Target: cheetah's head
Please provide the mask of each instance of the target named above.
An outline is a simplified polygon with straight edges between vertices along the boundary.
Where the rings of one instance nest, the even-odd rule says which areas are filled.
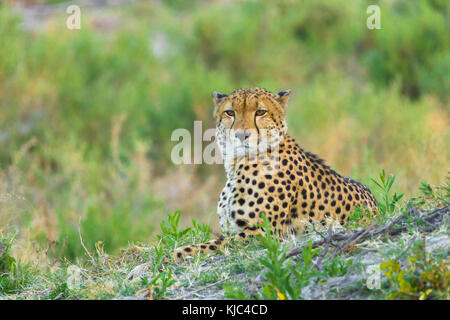
[[[215,92],[212,94],[215,107],[214,112],[216,123],[216,138],[223,156],[235,158],[247,155],[255,155],[259,153],[264,153],[270,149],[276,148],[286,133],[287,128],[285,118],[285,108],[290,97],[291,91],[287,90],[280,92],[276,95],[264,89],[258,88],[240,89],[234,91],[228,95]]]

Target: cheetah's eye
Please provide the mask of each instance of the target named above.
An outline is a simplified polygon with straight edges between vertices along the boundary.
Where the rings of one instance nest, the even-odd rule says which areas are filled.
[[[259,110],[255,112],[256,116],[262,116],[266,114],[268,112],[265,110]]]
[[[228,110],[224,112],[226,113],[225,114],[231,117],[234,117],[235,113],[233,110]]]

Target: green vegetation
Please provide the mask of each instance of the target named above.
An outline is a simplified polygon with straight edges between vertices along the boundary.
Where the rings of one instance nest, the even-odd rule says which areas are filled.
[[[278,248],[268,239],[249,243],[247,252],[241,252],[239,244],[223,252],[228,260],[223,269],[213,269],[209,258],[199,257],[189,262],[188,278],[180,275],[187,267],[165,264],[171,249],[184,244],[202,242],[219,230],[215,212],[217,199],[225,178],[222,165],[174,166],[170,160],[171,134],[175,128],[185,128],[193,132],[193,120],[203,120],[203,130],[213,127],[211,91],[229,92],[240,87],[258,86],[277,91],[290,88],[294,91],[287,112],[289,132],[307,150],[317,154],[339,172],[363,182],[375,193],[380,203],[381,225],[398,213],[404,213],[413,204],[425,211],[447,204],[450,192],[447,184],[442,186],[449,166],[450,132],[448,100],[450,64],[448,25],[449,3],[441,0],[380,2],[382,30],[367,30],[366,23],[368,1],[242,1],[218,2],[173,0],[161,2],[146,1],[118,8],[82,9],[82,30],[68,30],[65,26],[66,12],[55,12],[31,30],[22,29],[22,16],[5,2],[0,3],[0,247],[0,295],[54,299],[81,298],[108,298],[140,294],[157,299],[174,292],[173,288],[215,283],[233,297],[298,298],[305,283],[343,274],[350,266],[346,259],[336,257],[325,263],[321,272],[302,262],[280,261],[289,243]],[[256,277],[263,272],[272,280],[248,293],[248,276]],[[134,267],[149,261],[151,265],[136,282],[126,279]],[[349,226],[353,229],[366,226],[356,223],[364,213],[363,209],[353,214]],[[277,277],[288,269],[298,286]],[[371,180],[382,168],[395,173],[396,177],[383,174],[378,182]],[[422,181],[423,197],[411,198]],[[67,286],[66,278],[72,275],[76,284]],[[263,262],[277,268],[266,273]],[[232,277],[237,274],[246,274],[241,282]],[[395,178],[397,195],[390,191]],[[271,252],[272,256],[262,254],[261,247]]]
[[[426,232],[420,231],[421,238],[417,239],[420,228],[425,225],[414,219],[408,220],[409,229],[393,236],[383,235],[359,243],[341,247],[337,252],[334,246],[324,245],[315,248],[313,243],[325,237],[317,231],[280,242],[270,233],[249,239],[248,243],[230,242],[219,255],[199,255],[177,264],[170,255],[173,249],[189,243],[198,243],[210,240],[210,227],[192,221],[192,227],[180,229],[180,212],[170,214],[161,226],[156,245],[137,243],[122,249],[118,255],[107,255],[101,242],[95,243],[95,251],[86,249],[84,257],[73,262],[62,258],[57,264],[47,256],[38,267],[14,258],[10,253],[13,237],[0,239],[1,248],[0,257],[0,297],[22,299],[30,298],[49,299],[91,299],[134,298],[145,299],[190,298],[194,297],[244,299],[299,299],[310,298],[311,286],[324,289],[317,298],[325,298],[416,299],[449,299],[448,275],[448,223],[449,183],[428,189],[422,195],[409,199],[406,206],[398,206],[382,221],[375,215],[369,223],[382,227],[390,223],[394,218],[405,214],[406,208],[427,208],[426,212],[430,212],[447,204],[447,212],[440,224]],[[366,267],[360,257],[377,258],[382,277],[380,289],[366,289]],[[344,281],[347,277],[358,279],[339,288],[332,286],[337,280]],[[302,248],[301,253],[297,255],[290,254],[294,248]],[[270,222],[265,218],[264,229],[270,228]]]
[[[266,232],[265,237],[259,236],[259,241],[266,250],[266,254],[257,261],[266,268],[264,275],[267,281],[262,287],[260,295],[255,294],[254,298],[271,299],[301,299],[301,289],[310,283],[310,279],[315,277],[324,281],[330,277],[345,276],[354,261],[352,258],[344,259],[334,256],[321,266],[320,270],[312,267],[312,259],[322,251],[320,262],[327,254],[327,248],[324,252],[321,248],[312,249],[311,239],[304,247],[296,265],[286,258],[288,248],[276,240],[276,236]],[[353,227],[383,225],[394,217],[394,212],[399,211],[397,204],[402,196],[394,193],[391,200],[390,192],[395,180],[394,174],[387,176],[384,170],[379,176],[380,181],[373,180],[380,190],[383,201],[379,202],[380,212],[371,218],[364,210],[357,208],[350,216],[349,226]],[[389,268],[389,280],[396,280],[400,282],[400,291],[406,295],[415,286],[406,282],[407,288],[403,279],[403,274],[400,270],[400,264],[394,260],[382,264],[380,268],[385,269]],[[448,273],[442,274],[449,262],[441,262],[437,267],[441,274],[435,275],[434,259],[429,266],[425,259],[421,265],[434,275],[435,285],[441,290],[448,290],[447,286],[448,278],[443,283],[443,278],[448,277]],[[247,298],[240,289],[230,286],[227,289],[227,297],[236,299]],[[433,189],[422,181],[422,186],[427,185],[424,196],[430,198]],[[264,216],[264,230],[270,230],[270,223]],[[394,298],[401,293],[392,293],[386,298]],[[418,289],[423,298],[425,289]],[[358,223],[357,219],[366,218],[363,223]],[[421,276],[428,279],[431,275],[427,273]],[[414,261],[418,261],[417,257],[410,258]],[[426,295],[433,291],[429,288]],[[421,282],[422,287],[428,285]],[[400,272],[394,276],[393,272]],[[413,232],[412,227],[409,231]],[[439,297],[443,297],[442,293]]]
[[[167,217],[167,222],[163,221],[160,225],[161,230],[163,234],[157,236],[159,243],[166,247],[174,249],[181,246],[189,244],[202,243],[206,242],[210,240],[210,227],[205,224],[201,224],[197,223],[195,219],[192,219],[193,228],[188,228],[179,231],[179,224],[182,212],[178,211],[173,214],[169,214]]]
[[[5,293],[9,293],[19,285],[14,282],[13,278],[15,274],[15,269],[16,263],[15,258],[11,256],[9,252],[12,243],[12,239],[0,238],[0,291]]]
[[[378,194],[378,205],[380,210],[375,213],[377,218],[379,218],[382,223],[386,222],[388,218],[391,218],[393,213],[404,194],[399,194],[395,193],[391,196],[391,189],[396,179],[395,175],[386,175],[386,173],[383,169],[379,177],[379,181],[372,179],[370,180],[377,186],[374,189],[375,194]],[[365,208],[361,208],[358,206],[349,216],[349,220],[346,227],[353,227],[366,226],[370,221],[370,212]]]
[[[292,261],[286,259],[287,247],[283,246],[276,236],[266,231],[271,229],[270,221],[263,215],[264,222],[263,227],[265,231],[265,236],[258,235],[258,240],[262,246],[266,249],[266,254],[258,259],[258,263],[262,266],[266,268],[263,274],[267,281],[260,290],[260,294],[256,293],[254,298],[267,300],[268,299],[278,299],[282,300],[291,299],[300,299],[301,289],[310,282],[307,281],[315,274],[311,271],[310,273],[312,258],[318,254],[319,249],[313,249],[311,240],[302,253],[302,258],[297,265],[291,263]],[[242,291],[243,290],[233,287],[231,284],[226,287],[226,297],[236,299],[249,299]]]
[[[417,240],[414,244],[411,255],[407,258],[407,265],[403,268],[398,261],[386,261],[381,265],[381,269],[390,282],[388,299],[397,299],[395,298],[420,300],[429,299],[443,299],[448,300],[450,297],[450,291],[449,287],[450,273],[449,268],[450,264],[450,260],[437,260],[430,258],[425,249],[425,239],[421,240]]]
[[[399,194],[395,193],[394,194],[391,199],[389,194],[391,190],[392,186],[395,181],[395,175],[391,175],[387,176],[384,170],[383,170],[379,177],[381,182],[378,182],[372,179],[372,180],[380,190],[382,194],[381,200],[378,204],[381,212],[384,216],[389,215],[393,213],[397,204],[403,196],[403,194]]]

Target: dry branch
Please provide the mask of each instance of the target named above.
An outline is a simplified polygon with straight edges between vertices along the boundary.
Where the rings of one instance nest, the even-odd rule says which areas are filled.
[[[427,213],[420,212],[417,207],[413,207],[409,208],[406,215],[401,215],[384,225],[377,228],[372,225],[357,231],[341,231],[336,233],[332,233],[330,228],[326,237],[322,235],[322,239],[314,242],[312,246],[313,249],[324,245],[328,246],[331,245],[336,248],[333,255],[351,245],[360,243],[368,239],[371,239],[383,235],[387,235],[394,236],[400,233],[407,231],[409,226],[416,224],[421,231],[426,232],[432,231],[440,226],[443,220],[444,216],[450,213],[450,205],[447,205]],[[303,248],[294,248],[287,252],[286,258],[290,258],[302,253]]]

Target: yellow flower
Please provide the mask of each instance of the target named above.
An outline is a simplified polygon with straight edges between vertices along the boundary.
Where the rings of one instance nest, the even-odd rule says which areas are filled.
[[[421,294],[419,298],[419,300],[423,300],[430,294],[432,290],[430,289],[426,290],[425,292],[421,292]]]
[[[287,300],[286,296],[282,293],[276,288],[275,289],[277,293],[278,298],[281,300]]]

